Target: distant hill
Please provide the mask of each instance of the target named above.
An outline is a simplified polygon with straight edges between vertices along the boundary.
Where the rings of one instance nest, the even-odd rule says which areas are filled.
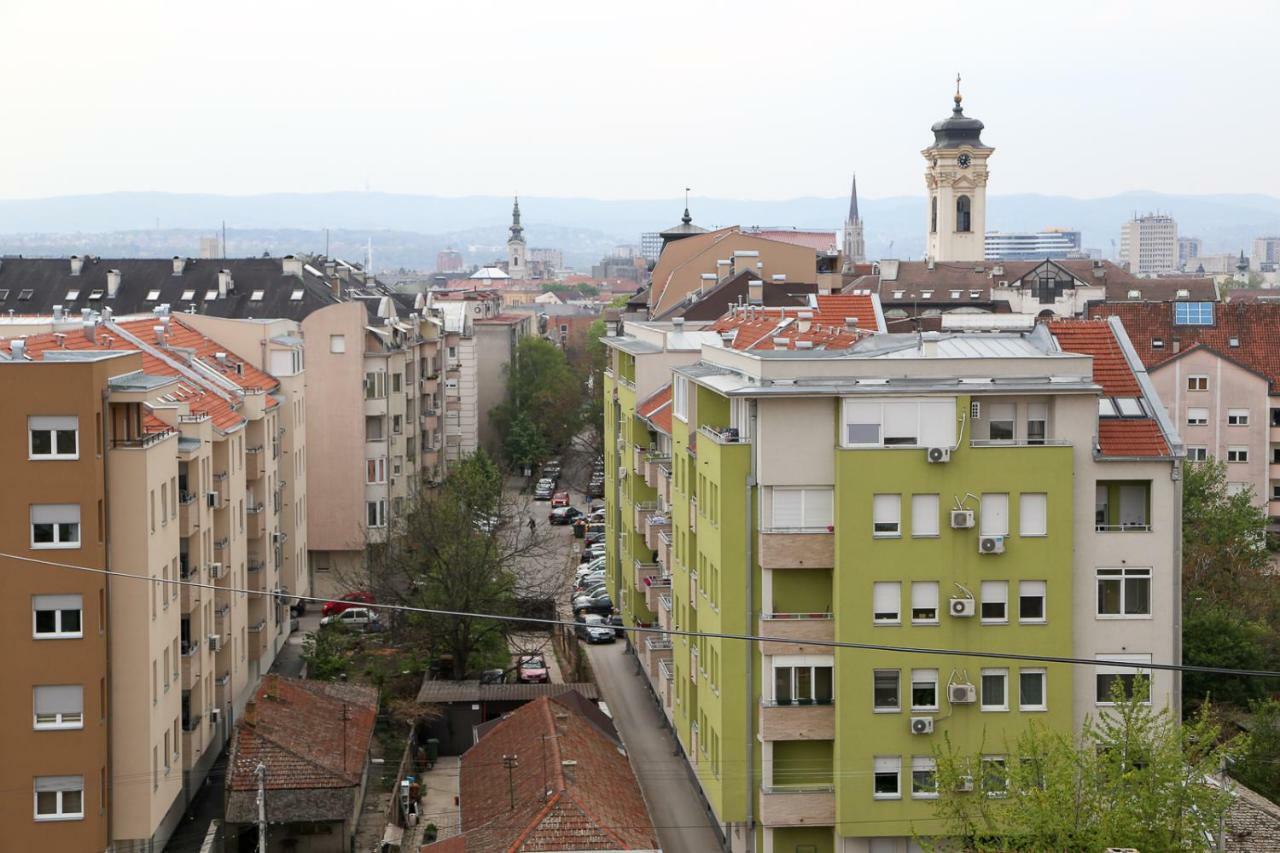
[[[363,258],[366,240],[372,237],[376,267],[432,267],[437,250],[453,245],[477,263],[503,255],[511,200],[505,197],[481,196],[452,198],[388,193],[337,192],[223,196],[208,194],[123,193],[0,201],[0,253],[64,254],[77,250],[103,254],[166,255],[195,253],[199,236],[213,236],[226,221],[232,255],[323,250],[326,227],[333,253]],[[1092,200],[1030,194],[990,196],[987,225],[994,230],[1036,230],[1052,226],[1082,230],[1086,246],[1109,253],[1122,223],[1133,213],[1154,210],[1171,213],[1178,221],[1180,233],[1204,238],[1206,252],[1248,251],[1257,235],[1280,233],[1280,198],[1260,195],[1197,196],[1134,192]],[[563,249],[567,261],[581,269],[617,243],[637,243],[640,232],[660,230],[678,222],[684,200],[614,200],[528,197],[521,204],[528,244]],[[808,197],[779,201],[696,198],[689,203],[696,223],[708,227],[736,224],[839,230],[848,199]],[[918,257],[922,254],[925,215],[923,195],[860,200],[871,257]]]

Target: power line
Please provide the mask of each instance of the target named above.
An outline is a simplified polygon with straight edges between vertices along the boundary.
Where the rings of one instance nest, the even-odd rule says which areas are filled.
[[[1080,658],[1061,656],[932,647],[926,647],[811,639],[790,639],[746,633],[707,632],[637,626],[607,626],[614,629],[640,634],[647,633],[669,636],[731,640],[738,641],[935,656],[945,656],[1060,664],[1091,667],[1104,666],[1134,669],[1200,673],[1253,678],[1280,678],[1280,671],[1254,670],[1185,664]],[[575,627],[581,623],[571,620],[418,607],[409,605],[365,602],[355,603],[341,599],[290,594],[282,591],[259,590],[169,578],[159,578],[114,570],[76,565],[0,552],[0,558],[94,574],[138,580],[149,583],[181,586],[248,595],[269,597],[282,596],[311,603],[336,603],[376,610],[538,625]]]

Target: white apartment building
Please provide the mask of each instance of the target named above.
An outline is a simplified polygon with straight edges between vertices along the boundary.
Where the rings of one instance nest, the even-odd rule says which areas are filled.
[[[1118,261],[1127,265],[1130,272],[1140,276],[1151,276],[1173,272],[1179,269],[1179,249],[1177,223],[1171,216],[1159,214],[1148,214],[1135,217],[1121,227]]]

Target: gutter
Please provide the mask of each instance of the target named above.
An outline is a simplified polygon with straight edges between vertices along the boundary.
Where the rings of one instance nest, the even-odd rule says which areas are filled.
[[[746,681],[746,733],[745,742],[747,758],[746,765],[746,812],[744,821],[746,829],[745,853],[754,852],[755,804],[755,788],[754,763],[756,739],[755,732],[756,710],[759,704],[754,697],[755,688],[753,667],[756,647],[755,643],[742,643],[746,659],[745,675]],[[758,445],[753,441],[750,454],[751,464],[746,481],[744,516],[747,522],[745,526],[745,567],[746,589],[745,603],[746,629],[752,631],[755,592],[754,583],[752,535],[756,520],[752,511],[753,495],[757,485],[756,464]],[[757,439],[755,404],[751,404],[751,438]]]

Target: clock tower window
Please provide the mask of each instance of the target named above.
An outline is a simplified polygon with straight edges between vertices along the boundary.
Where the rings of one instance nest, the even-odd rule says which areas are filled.
[[[969,232],[971,229],[971,199],[966,195],[962,195],[957,198],[956,205],[956,232]]]
[[[931,198],[931,218],[930,233],[937,233],[938,203],[939,202],[936,195]]]

